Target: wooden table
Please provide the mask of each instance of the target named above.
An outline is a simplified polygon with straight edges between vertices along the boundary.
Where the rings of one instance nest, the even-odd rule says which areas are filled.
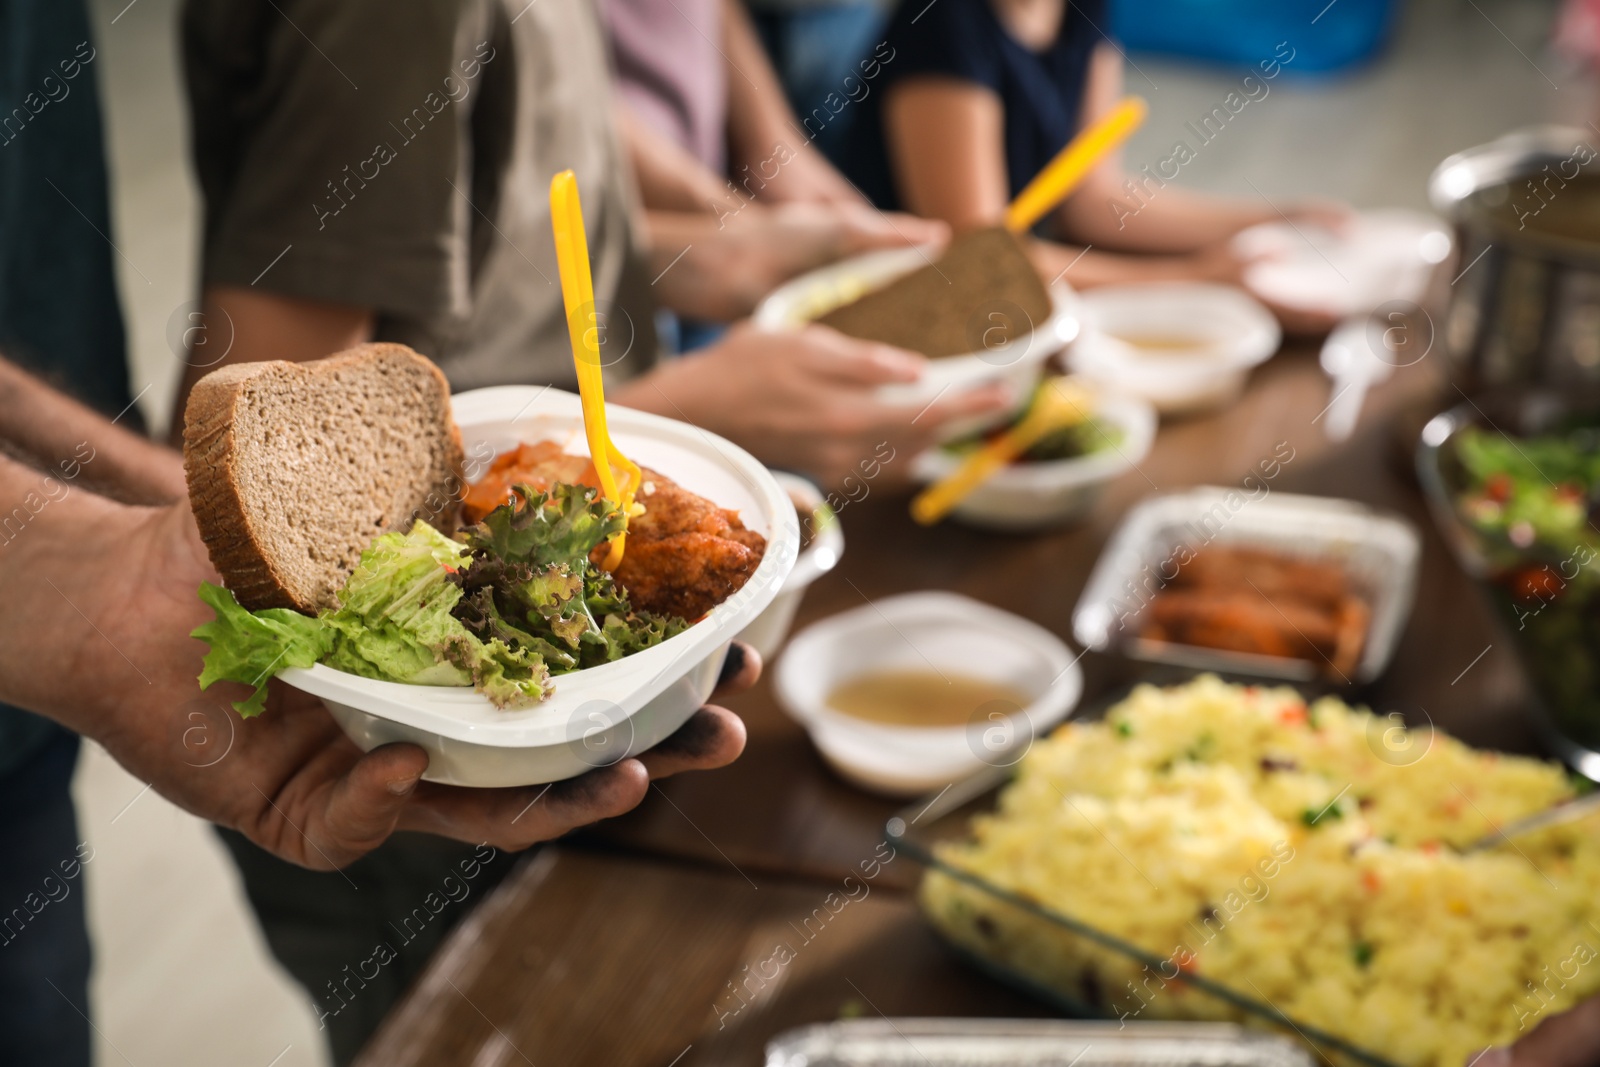
[[[747,752],[729,768],[665,781],[636,812],[543,853],[506,882],[455,934],[366,1050],[361,1064],[485,1067],[490,1064],[756,1065],[765,1042],[785,1028],[853,1014],[1035,1016],[1042,1008],[954,961],[920,922],[910,893],[919,873],[909,857],[896,857],[864,882],[861,863],[884,854],[884,822],[901,805],[848,787],[829,772],[764,683],[730,703],[750,729]],[[1402,370],[1370,396],[1356,436],[1337,447],[1327,441],[1318,420],[1329,390],[1311,349],[1290,349],[1256,371],[1244,399],[1223,413],[1164,424],[1150,457],[1112,486],[1087,524],[1034,535],[999,535],[947,523],[926,531],[910,523],[905,494],[875,489],[840,512],[848,546],[842,564],[809,591],[796,626],[899,592],[943,588],[995,604],[1067,636],[1076,599],[1107,536],[1126,510],[1146,495],[1202,484],[1236,485],[1285,442],[1293,451],[1271,490],[1353,498],[1407,516],[1423,535],[1423,562],[1415,607],[1391,667],[1363,696],[1375,709],[1437,724],[1473,744],[1535,752],[1520,675],[1483,605],[1435,532],[1410,472],[1408,452],[1422,418],[1452,402],[1438,355]],[[1137,663],[1091,654],[1083,659],[1088,704],[1149,672]]]

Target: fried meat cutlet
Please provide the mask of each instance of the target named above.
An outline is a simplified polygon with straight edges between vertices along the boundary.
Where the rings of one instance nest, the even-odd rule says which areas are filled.
[[[646,509],[630,521],[624,558],[614,574],[636,609],[697,619],[745,585],[761,561],[767,543],[760,534],[745,527],[735,511],[723,509],[658,473],[646,468],[636,501]]]
[[[635,609],[696,620],[742,587],[760,564],[766,545],[764,536],[745,527],[737,514],[691,492],[657,471],[642,469],[643,481],[634,500],[646,510],[630,519],[624,557],[614,574]],[[479,521],[489,511],[512,498],[512,486],[522,483],[545,492],[556,482],[597,486],[593,464],[586,458],[566,454],[557,443],[547,441],[518,447],[497,457],[484,477],[468,491],[463,509],[469,521]],[[592,556],[598,564],[608,551],[602,544]]]

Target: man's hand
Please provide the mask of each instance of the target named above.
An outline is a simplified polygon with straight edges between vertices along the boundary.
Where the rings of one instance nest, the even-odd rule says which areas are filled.
[[[1469,1059],[1463,1067],[1588,1067],[1600,1061],[1600,995],[1581,1002],[1564,1012],[1545,1019],[1511,1046],[1489,1049]]]
[[[3,664],[4,696],[46,713],[102,743],[122,765],[189,812],[235,829],[283,859],[319,869],[342,866],[382,843],[394,829],[416,829],[513,850],[630,809],[642,800],[651,777],[730,763],[744,747],[743,724],[727,711],[708,707],[654,751],[547,788],[472,790],[421,783],[428,755],[415,745],[393,744],[362,754],[316,699],[274,682],[265,715],[244,721],[227,708],[243,687],[221,686],[202,694],[196,684],[205,645],[187,635],[211,613],[194,595],[201,580],[216,580],[186,504],[158,509],[128,508],[80,493],[50,505],[61,524],[54,529],[27,527],[0,559],[0,589],[13,598],[0,632],[10,663]],[[760,670],[752,653],[723,691],[748,686]]]
[[[888,403],[877,395],[880,386],[916,382],[927,362],[919,355],[888,346],[854,339],[816,324],[791,333],[769,333],[743,323],[707,349],[669,362],[614,392],[618,403],[690,422],[731,438],[769,464],[802,471],[829,487],[852,475],[876,479],[879,485],[904,484],[910,480],[911,457],[935,443],[944,425],[956,418],[1006,412],[1020,401],[1007,387],[997,384],[940,395],[927,405]]]
[[[772,203],[807,203],[862,207],[871,206],[865,197],[837,171],[816,146],[808,141],[801,141],[798,148],[790,148],[790,159],[777,169],[775,176],[765,181],[760,191],[762,198]]]
[[[166,503],[183,498],[186,494],[181,455],[115,423],[41,382],[5,359],[0,357],[0,440],[61,482],[90,487],[121,500],[153,504]]]
[[[1349,204],[1336,199],[1321,197],[1309,197],[1283,205],[1283,215],[1297,224],[1317,226],[1336,234],[1344,234],[1356,219],[1356,212]],[[1275,216],[1265,221],[1275,221]]]
[[[703,319],[731,321],[748,316],[767,293],[799,274],[867,251],[916,245],[942,245],[950,236],[945,224],[901,214],[884,213],[859,203],[793,203],[769,206],[751,203],[721,216],[650,213],[649,220],[651,259],[662,304],[675,311]]]
[[[265,715],[249,720],[232,719],[224,696],[219,693],[209,709],[186,706],[165,732],[166,758],[175,748],[183,757],[179,775],[157,765],[150,776],[159,789],[197,814],[230,825],[273,854],[316,870],[343,866],[381,844],[396,829],[419,830],[513,852],[630,810],[643,801],[650,780],[689,770],[716,768],[732,761],[743,749],[745,734],[741,720],[724,708],[706,706],[663,743],[646,753],[550,786],[495,789],[467,789],[419,781],[429,761],[423,748],[391,743],[365,755],[345,736],[317,699],[274,681]],[[761,667],[751,652],[745,670],[718,687],[723,696],[753,683]]]

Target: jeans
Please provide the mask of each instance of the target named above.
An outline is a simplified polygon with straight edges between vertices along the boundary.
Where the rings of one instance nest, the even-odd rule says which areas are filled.
[[[247,895],[273,955],[310,996],[336,1066],[350,1063],[452,928],[510,871],[518,856],[422,834],[397,833],[372,852],[339,871],[310,871],[272,856],[235,831],[217,829],[239,869]]]
[[[660,358],[669,359],[695,351],[719,341],[727,332],[728,324],[682,317],[666,309],[658,309],[655,322],[657,335],[660,341]]]
[[[80,743],[77,735],[52,725],[53,736],[29,760],[0,779],[0,1064],[89,1067],[91,1050],[88,993],[91,958],[84,903],[83,881],[92,853],[81,847],[69,790]]]
[[[842,3],[785,10],[753,10],[752,18],[774,64],[789,101],[805,131],[824,154],[838,166],[846,143],[844,139],[853,116],[854,104],[847,104],[835,115],[824,105],[830,94],[848,99],[847,77],[860,78],[858,62],[871,53],[887,20],[887,12],[875,3],[858,0],[846,0]],[[806,121],[815,115],[825,116],[823,120]]]
[[[113,250],[103,235],[112,233],[96,81],[101,60],[91,41],[87,8],[83,0],[8,0],[0,3],[0,255],[0,352],[111,418],[124,411],[132,400],[125,360],[125,343],[112,262]],[[140,428],[136,409],[127,412],[122,425]]]

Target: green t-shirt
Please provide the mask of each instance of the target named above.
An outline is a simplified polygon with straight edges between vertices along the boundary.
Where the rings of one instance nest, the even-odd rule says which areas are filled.
[[[585,211],[597,302],[608,317],[608,377],[631,377],[654,360],[653,310],[634,238],[635,192],[612,123],[606,52],[590,0],[462,0],[399,6],[379,0],[187,0],[181,25],[194,158],[205,201],[204,280],[376,309],[378,339],[407,343],[437,361],[456,390],[515,383],[575,384],[551,231],[548,192],[551,176],[566,167],[575,170]]]

